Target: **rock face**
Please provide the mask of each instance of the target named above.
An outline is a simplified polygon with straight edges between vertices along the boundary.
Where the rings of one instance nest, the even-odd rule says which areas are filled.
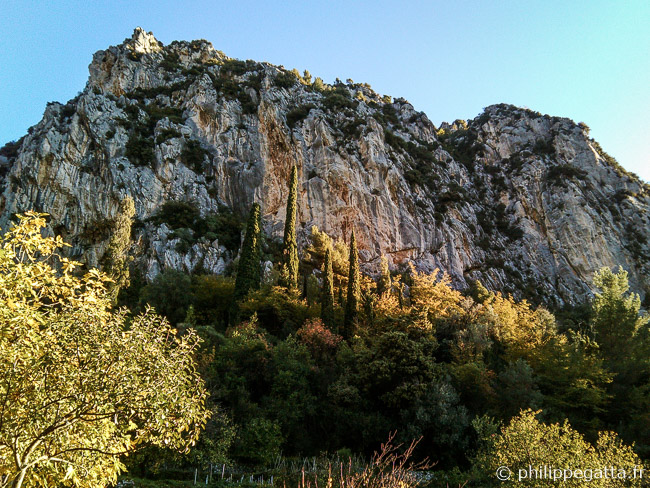
[[[15,146],[6,146],[0,159],[2,227],[13,213],[33,209],[51,214],[51,228],[73,244],[69,254],[94,266],[100,263],[121,198],[133,197],[138,219],[134,234],[136,261],[151,279],[164,267],[222,273],[237,252],[219,231],[175,227],[160,217],[164,202],[187,202],[205,222],[229,215],[244,216],[254,201],[261,203],[266,233],[281,236],[289,173],[295,164],[299,173],[299,236],[303,245],[313,225],[333,236],[346,238],[354,227],[366,271],[375,272],[382,254],[395,266],[412,259],[421,270],[445,269],[460,288],[479,278],[486,286],[556,304],[572,303],[589,295],[592,275],[599,267],[620,265],[629,271],[632,288],[643,295],[650,289],[649,187],[617,165],[589,136],[586,125],[506,105],[490,106],[476,119],[436,127],[405,100],[379,96],[366,84],[311,82],[270,64],[230,59],[206,41],[178,42],[165,46],[138,27],[130,40],[93,55],[88,83],[80,95],[66,104],[49,103],[42,120]]]

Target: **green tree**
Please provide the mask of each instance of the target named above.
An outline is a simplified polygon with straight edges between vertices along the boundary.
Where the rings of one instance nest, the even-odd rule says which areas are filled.
[[[507,487],[524,485],[534,487],[547,487],[557,483],[542,476],[536,476],[531,470],[544,468],[570,469],[574,476],[561,481],[562,486],[579,487],[587,485],[597,487],[626,486],[643,486],[643,480],[638,471],[643,467],[642,462],[630,447],[623,444],[614,432],[601,432],[595,447],[590,444],[565,421],[561,424],[547,425],[536,420],[537,411],[525,410],[512,420],[508,426],[502,428],[500,434],[486,439],[486,445],[478,457],[476,465],[480,470],[480,486],[492,486]],[[622,468],[627,472],[627,479],[623,481],[606,475],[603,470],[611,470],[613,465],[615,474]],[[497,480],[496,474],[503,474],[503,466],[508,467],[511,477],[503,481]],[[633,478],[635,467],[637,476]],[[577,477],[578,470],[582,476]]]
[[[131,242],[131,229],[135,212],[134,200],[130,197],[126,197],[121,201],[118,213],[113,226],[111,238],[109,244],[102,260],[103,270],[113,281],[107,288],[115,304],[120,289],[130,286],[129,273],[129,264],[132,258],[127,255]]]
[[[239,301],[247,295],[250,290],[255,289],[259,289],[261,281],[261,238],[260,205],[254,202],[250,212],[238,267],[235,284],[234,301]]]
[[[636,293],[629,293],[628,277],[627,272],[620,268],[616,274],[607,268],[603,268],[594,276],[594,283],[599,290],[592,302],[592,316],[591,321],[605,366],[614,374],[614,380],[609,386],[609,393],[613,396],[606,415],[608,425],[616,426],[618,431],[628,439],[635,439],[640,452],[647,451],[650,444],[650,431],[647,414],[650,403],[650,385],[648,381],[650,374],[650,362],[647,357],[650,344],[648,333],[648,315],[640,313],[640,298]]]
[[[648,317],[640,314],[641,301],[638,295],[634,293],[628,293],[629,288],[627,272],[620,267],[618,273],[614,273],[608,268],[601,268],[594,277],[594,284],[600,291],[596,294],[592,304],[592,322],[598,343],[604,356],[613,366],[630,357],[638,334],[648,322]]]
[[[140,305],[143,310],[148,305],[152,306],[159,313],[164,316],[174,325],[180,323],[185,317],[188,308],[192,302],[192,296],[190,292],[192,283],[191,277],[187,274],[174,269],[167,269],[158,274],[153,281],[142,288],[140,295]]]
[[[179,338],[166,321],[149,310],[127,322],[127,310],[114,311],[107,285],[112,279],[94,268],[82,278],[75,270],[79,264],[58,256],[57,249],[65,245],[60,237],[42,238],[41,231],[45,226],[44,214],[28,213],[0,241],[0,439],[0,487],[19,488],[23,486],[96,488],[113,483],[124,467],[119,458],[146,443],[185,451],[194,443],[209,414],[204,405],[206,394],[202,381],[195,369],[193,358],[199,339],[192,330]]]
[[[333,326],[334,318],[334,289],[333,272],[331,258],[331,251],[328,247],[325,254],[325,259],[323,267],[323,279],[321,301],[321,319],[326,326],[330,328]]]
[[[343,334],[346,339],[350,339],[354,335],[354,331],[361,295],[359,268],[357,245],[354,231],[352,231],[350,240],[349,263],[347,298],[344,319],[344,329]]]
[[[289,187],[289,193],[287,201],[286,213],[283,244],[283,252],[280,273],[280,285],[289,288],[297,288],[298,284],[298,270],[299,266],[298,251],[296,237],[297,194],[297,167],[293,166]]]

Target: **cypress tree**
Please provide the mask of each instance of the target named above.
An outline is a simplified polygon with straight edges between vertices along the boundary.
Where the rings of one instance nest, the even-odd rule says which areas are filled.
[[[323,281],[321,299],[321,319],[326,326],[331,328],[334,321],[334,292],[333,273],[330,248],[328,247],[325,254],[325,258],[323,268]]]
[[[280,272],[280,280],[279,284],[287,288],[297,288],[298,284],[298,271],[299,263],[296,236],[297,192],[297,167],[293,166],[289,188],[289,193],[287,203],[283,245],[283,251],[282,262]]]
[[[130,282],[129,264],[133,258],[128,256],[128,252],[131,242],[131,229],[135,212],[134,200],[130,197],[126,197],[120,203],[119,211],[112,229],[112,235],[106,251],[102,259],[103,271],[113,279],[113,283],[110,283],[108,290],[115,304],[120,289],[129,286]]]
[[[259,289],[261,282],[261,247],[260,249],[261,240],[260,204],[254,203],[250,211],[245,235],[240,258],[238,265],[234,294],[234,301],[237,302],[246,296],[251,289]]]
[[[358,312],[358,309],[361,297],[359,269],[357,246],[354,231],[352,231],[350,242],[349,263],[349,272],[348,281],[347,298],[344,319],[344,334],[347,339],[351,338],[354,332],[354,328]]]

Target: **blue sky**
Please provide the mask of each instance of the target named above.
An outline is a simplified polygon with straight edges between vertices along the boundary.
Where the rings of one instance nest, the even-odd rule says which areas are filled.
[[[338,78],[370,83],[377,92],[406,98],[419,110],[424,111],[434,123],[477,116],[486,105],[504,102],[588,123],[593,137],[626,168],[650,182],[650,1],[551,1],[355,1],[260,1],[256,0],[202,1],[2,0],[0,8],[4,24],[0,34],[0,145],[23,135],[28,127],[38,122],[48,101],[67,101],[84,87],[93,52],[121,42],[137,25],[153,33],[165,44],[177,39],[207,39],[231,57],[269,62],[311,72],[329,82]]]

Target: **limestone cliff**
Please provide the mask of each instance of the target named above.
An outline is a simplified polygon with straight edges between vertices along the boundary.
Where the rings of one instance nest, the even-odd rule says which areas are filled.
[[[49,103],[43,118],[18,144],[5,146],[0,157],[2,227],[13,213],[33,208],[51,214],[51,228],[73,244],[70,254],[94,266],[101,260],[120,200],[128,194],[134,199],[138,220],[134,231],[136,260],[150,279],[164,267],[222,273],[238,250],[218,233],[174,227],[159,216],[164,202],[189,202],[205,221],[227,214],[244,215],[254,201],[261,203],[266,232],[277,236],[281,233],[288,178],[292,165],[299,167],[299,234],[303,244],[313,224],[335,236],[346,236],[356,228],[362,261],[369,272],[375,271],[382,253],[396,266],[411,259],[421,268],[447,270],[459,288],[478,278],[489,287],[561,304],[586,296],[595,269],[620,265],[629,271],[634,290],[644,294],[650,284],[649,187],[622,169],[592,140],[585,125],[506,105],[491,106],[475,119],[436,127],[405,100],[379,96],[366,84],[312,82],[271,64],[230,59],[204,40],[163,45],[138,27],[129,40],[94,55],[86,88],[68,104]]]

